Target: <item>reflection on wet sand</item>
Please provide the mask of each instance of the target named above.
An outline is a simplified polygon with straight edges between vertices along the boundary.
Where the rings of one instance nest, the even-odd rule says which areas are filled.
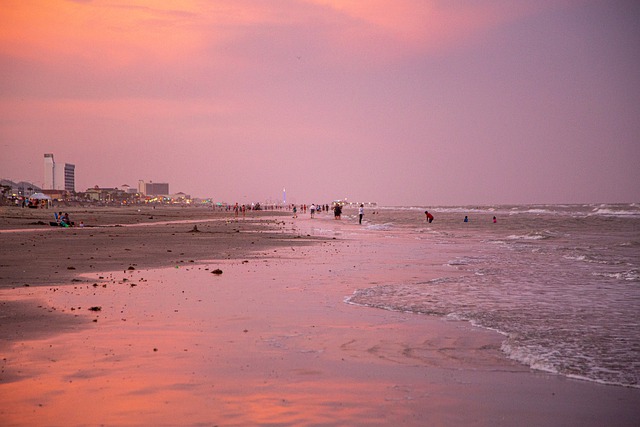
[[[345,292],[325,280],[314,282],[289,278],[302,276],[296,260],[279,259],[253,263],[231,262],[199,265],[183,268],[87,275],[82,285],[6,291],[44,300],[60,314],[83,321],[90,328],[41,340],[27,340],[15,345],[5,368],[20,373],[21,380],[0,385],[4,400],[3,418],[13,425],[39,424],[44,418],[60,425],[99,424],[124,425],[128,424],[187,425],[216,422],[226,425],[267,424],[277,419],[279,425],[330,424],[337,420],[360,425],[386,424],[390,412],[409,417],[426,394],[425,390],[413,390],[411,384],[421,373],[421,367],[449,363],[437,353],[448,351],[442,345],[460,349],[460,343],[428,343],[420,335],[419,328],[407,328],[417,317],[346,305],[340,301]],[[210,272],[220,266],[225,272],[217,278]],[[398,368],[396,373],[388,373],[385,365]],[[306,272],[313,274],[320,264]],[[89,307],[100,307],[100,311],[90,311]]]

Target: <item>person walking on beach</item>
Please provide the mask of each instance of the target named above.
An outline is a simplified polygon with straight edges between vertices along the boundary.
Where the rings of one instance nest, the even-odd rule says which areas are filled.
[[[314,213],[315,215],[316,208],[315,204],[311,204],[310,209],[310,214],[311,218],[314,218]]]
[[[493,216],[493,223],[497,223],[497,219],[496,216]]]
[[[362,224],[362,220],[364,215],[364,206],[362,203],[359,208],[359,224]]]
[[[468,222],[469,222],[468,216],[465,216],[463,222],[467,223]]]
[[[434,218],[432,214],[427,211],[425,211],[425,215],[428,222],[429,223],[431,223],[432,222]]]
[[[293,205],[293,218],[297,218],[297,206],[295,205]]]

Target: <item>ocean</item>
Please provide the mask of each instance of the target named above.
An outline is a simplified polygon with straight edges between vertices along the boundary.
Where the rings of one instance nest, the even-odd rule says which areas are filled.
[[[401,239],[411,256],[406,265],[414,270],[410,279],[392,280],[359,289],[347,299],[348,303],[390,310],[449,317],[468,321],[479,327],[491,329],[505,335],[502,350],[506,356],[536,369],[594,382],[640,388],[640,204],[552,205],[473,207],[423,207],[367,209],[361,234],[374,234],[387,239]],[[432,268],[421,259],[436,259],[442,268]],[[424,212],[427,208],[436,218],[432,223],[426,223]],[[466,215],[470,222],[462,222]]]

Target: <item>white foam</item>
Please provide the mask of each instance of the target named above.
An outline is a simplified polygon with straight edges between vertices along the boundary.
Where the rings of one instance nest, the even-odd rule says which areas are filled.
[[[633,281],[640,281],[640,271],[633,269],[629,270],[620,272],[611,273],[593,272],[592,275],[600,277],[611,278],[620,280]]]
[[[537,240],[544,239],[547,237],[542,235],[536,234],[533,235],[510,235],[506,237],[507,239],[512,240]]]
[[[366,225],[366,229],[371,230],[388,230],[392,228],[394,224],[391,222],[387,222],[389,223],[377,224],[372,224]]]
[[[597,208],[593,210],[592,215],[610,216],[619,217],[631,217],[640,216],[640,210],[616,210],[608,208]]]

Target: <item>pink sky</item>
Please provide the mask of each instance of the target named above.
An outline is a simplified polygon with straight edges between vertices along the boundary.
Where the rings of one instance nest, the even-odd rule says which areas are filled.
[[[4,0],[0,18],[0,178],[43,183],[43,153],[54,153],[56,161],[76,164],[76,191],[97,185],[107,187],[136,186],[139,179],[170,183],[170,190],[230,202],[281,200],[284,186],[289,202],[327,202],[339,198],[393,205],[640,202],[640,6],[633,1],[509,0],[482,1],[376,0],[208,0],[196,1],[108,0],[102,1]]]

